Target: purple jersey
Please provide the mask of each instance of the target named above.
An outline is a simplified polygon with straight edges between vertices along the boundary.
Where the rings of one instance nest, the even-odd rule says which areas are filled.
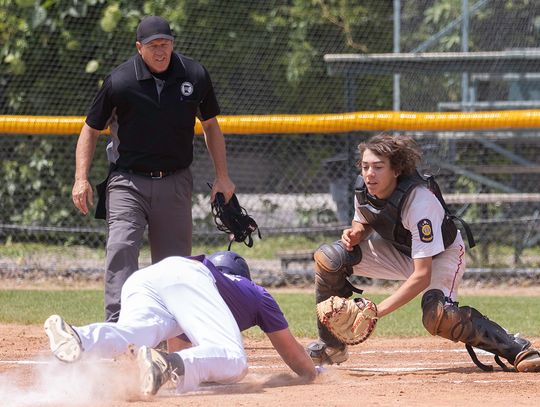
[[[287,328],[288,324],[279,306],[273,297],[262,287],[243,277],[222,273],[208,260],[202,256],[193,256],[192,258],[202,262],[212,273],[216,281],[216,286],[220,294],[231,311],[241,331],[254,326],[259,326],[263,332],[270,333]]]

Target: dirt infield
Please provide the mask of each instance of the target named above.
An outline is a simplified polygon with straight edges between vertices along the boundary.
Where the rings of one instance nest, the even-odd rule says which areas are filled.
[[[351,358],[341,366],[329,367],[311,384],[305,384],[289,372],[267,341],[245,341],[250,367],[248,375],[237,385],[204,385],[200,391],[182,395],[174,394],[172,387],[164,387],[156,397],[140,398],[137,392],[137,370],[132,361],[127,358],[115,361],[81,362],[72,365],[62,364],[54,359],[48,351],[47,340],[40,326],[0,325],[0,405],[5,406],[123,406],[224,406],[419,406],[458,406],[462,407],[483,405],[512,407],[537,405],[540,373],[521,374],[501,371],[497,366],[494,372],[482,372],[475,366],[462,346],[439,338],[372,338],[365,343],[351,348]],[[479,358],[485,363],[493,364],[490,355],[482,353]],[[540,346],[540,338],[534,338],[533,343]]]

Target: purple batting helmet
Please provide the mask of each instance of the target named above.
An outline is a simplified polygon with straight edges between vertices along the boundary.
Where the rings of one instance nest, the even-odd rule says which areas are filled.
[[[236,253],[231,251],[221,251],[212,254],[207,257],[214,265],[217,269],[224,273],[230,274],[244,277],[251,280],[250,272],[249,267],[245,259]]]

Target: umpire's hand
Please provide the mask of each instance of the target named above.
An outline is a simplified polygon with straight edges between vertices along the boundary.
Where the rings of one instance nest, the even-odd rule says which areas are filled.
[[[220,192],[224,194],[225,199],[225,203],[228,203],[232,196],[235,191],[235,185],[232,181],[228,176],[224,176],[216,179],[212,185],[212,189],[210,202],[214,202],[216,193]]]
[[[76,179],[73,186],[72,191],[72,199],[74,204],[79,210],[79,211],[85,215],[89,212],[89,207],[93,207],[93,192],[92,187],[90,183],[87,179]]]

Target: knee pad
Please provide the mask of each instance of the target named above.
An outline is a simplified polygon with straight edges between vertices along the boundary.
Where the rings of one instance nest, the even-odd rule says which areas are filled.
[[[363,291],[355,287],[349,282],[348,278],[352,273],[352,266],[359,263],[363,257],[359,246],[355,246],[354,250],[350,252],[346,250],[342,243],[339,241],[331,244],[323,244],[314,252],[315,268],[315,277],[316,299],[317,303],[323,301],[333,295],[348,298],[355,292],[360,293]]]
[[[347,251],[341,241],[337,241],[330,244],[326,243],[322,244],[314,253],[314,259],[318,266],[325,271],[332,273],[337,272],[344,268],[349,268],[359,263],[362,258],[362,253],[360,248],[357,244],[352,251]]]
[[[438,330],[444,314],[444,309],[445,297],[443,291],[436,289],[432,289],[424,293],[421,301],[422,313],[422,321],[425,328],[431,335],[438,335]]]
[[[483,315],[479,313],[476,309],[469,307],[459,307],[452,303],[446,304],[445,294],[440,289],[433,289],[428,291],[423,295],[421,304],[423,313],[422,321],[425,328],[430,334],[440,336],[455,342],[460,341],[467,343],[473,331],[472,322],[474,318],[483,318]]]

